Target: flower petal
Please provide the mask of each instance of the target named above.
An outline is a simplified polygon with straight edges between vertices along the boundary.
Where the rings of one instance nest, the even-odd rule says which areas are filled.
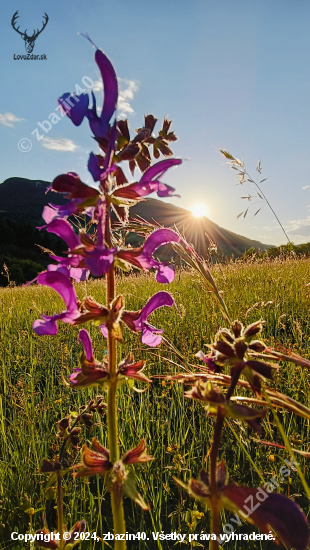
[[[73,476],[78,477],[82,477],[89,476],[97,474],[102,474],[108,471],[112,468],[112,465],[105,454],[100,452],[96,452],[88,448],[86,444],[83,447],[83,455],[82,459],[83,461],[82,468]]]
[[[99,161],[98,157],[91,152],[89,156],[89,158],[87,167],[93,178],[95,182],[100,180],[102,170],[99,165]]]
[[[84,94],[79,95],[66,93],[58,99],[58,103],[62,112],[69,117],[75,126],[79,126],[82,122],[88,111],[89,98],[88,94]]]
[[[110,268],[113,263],[114,259],[114,255],[117,249],[117,248],[100,250],[99,246],[95,248],[92,252],[87,253],[87,257],[85,259],[85,263],[87,267],[95,277],[100,277],[107,273],[110,269]]]
[[[151,313],[157,309],[164,306],[172,307],[175,303],[173,297],[168,292],[164,291],[160,291],[151,297],[144,307],[142,308],[141,313],[141,321],[136,321],[136,326],[139,326],[139,324],[146,320]]]
[[[147,257],[151,257],[154,252],[160,247],[169,243],[174,242],[179,242],[180,238],[174,230],[167,228],[162,228],[155,231],[148,236],[144,243],[143,248],[143,255]]]
[[[145,327],[142,331],[141,340],[142,343],[149,346],[150,347],[155,347],[159,346],[162,340],[162,338],[159,333],[163,333],[163,330],[156,329],[151,331],[149,327]]]
[[[175,165],[181,164],[182,160],[180,159],[168,159],[156,163],[145,171],[139,182],[134,183],[120,187],[114,193],[115,196],[129,198],[133,199],[146,196],[154,192],[160,197],[172,196],[175,189],[159,181],[159,178],[171,167]]]
[[[79,237],[75,233],[72,227],[69,222],[63,219],[55,219],[45,226],[46,231],[55,234],[64,240],[67,244],[69,249],[73,249],[79,246],[80,242]]]
[[[40,543],[40,547],[42,548],[46,548],[52,550],[57,550],[58,548],[58,542],[55,540],[44,540],[44,538],[48,539],[51,535],[47,528],[44,527],[43,529],[40,529],[35,532],[35,535],[37,539]],[[43,538],[40,540],[41,536]]]
[[[239,513],[246,516],[247,521],[258,526],[263,533],[268,533],[271,528],[279,535],[287,547],[299,550],[304,550],[308,547],[309,539],[309,529],[305,515],[300,509],[298,505],[293,501],[280,494],[275,493],[269,494],[261,488],[239,487],[235,485],[226,485],[222,490],[228,508]],[[245,503],[251,501],[251,506],[245,506]]]
[[[46,271],[39,274],[37,280],[39,284],[51,287],[54,290],[58,293],[65,303],[67,307],[67,314],[73,316],[79,313],[77,305],[77,297],[72,283],[68,277],[62,273],[58,271]]]
[[[93,188],[82,182],[77,174],[73,172],[68,173],[60,175],[55,178],[52,184],[52,189],[57,192],[62,193],[66,193],[69,199],[84,199],[99,196],[99,192],[97,189]]]
[[[35,321],[34,322],[32,326],[33,330],[40,336],[45,335],[53,335],[57,334],[58,330],[57,324],[56,320],[61,320],[65,317],[66,313],[63,313],[49,317],[44,315],[44,319],[39,319]]]
[[[158,267],[156,278],[157,282],[165,284],[169,284],[169,283],[173,282],[175,275],[174,266],[167,266],[161,263],[160,263]]]
[[[87,330],[82,328],[79,332],[79,340],[82,344],[84,349],[85,356],[88,361],[92,361],[93,359],[93,355],[92,342],[89,334]]]
[[[105,138],[107,137],[109,126],[109,122],[115,111],[118,97],[118,86],[116,74],[113,66],[108,58],[101,50],[97,50],[95,54],[95,60],[99,68],[102,77],[104,90],[104,101],[101,115],[99,118],[96,111],[96,99],[92,91],[93,104],[92,109],[88,111],[87,117],[88,116],[90,127],[95,136]]]
[[[145,441],[146,440],[142,439],[136,448],[130,450],[130,451],[126,452],[122,459],[123,464],[127,465],[136,463],[140,463],[147,462],[153,460],[153,457],[145,453],[146,445]]]

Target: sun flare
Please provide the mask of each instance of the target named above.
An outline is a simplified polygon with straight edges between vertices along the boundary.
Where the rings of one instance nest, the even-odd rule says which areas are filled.
[[[198,218],[199,217],[206,216],[208,212],[208,210],[205,204],[201,203],[195,203],[190,209],[193,215]]]

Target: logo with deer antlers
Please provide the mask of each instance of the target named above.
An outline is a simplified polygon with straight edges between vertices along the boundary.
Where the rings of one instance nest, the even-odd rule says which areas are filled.
[[[44,18],[43,25],[42,29],[40,30],[34,31],[33,35],[29,36],[27,34],[27,29],[23,32],[19,31],[19,25],[16,29],[16,21],[19,16],[18,15],[18,9],[13,16],[12,19],[11,23],[14,30],[19,33],[25,42],[25,46],[27,53],[31,54],[33,50],[35,45],[35,41],[38,37],[39,35],[44,29],[48,22],[49,18],[47,14],[45,13],[43,17]]]

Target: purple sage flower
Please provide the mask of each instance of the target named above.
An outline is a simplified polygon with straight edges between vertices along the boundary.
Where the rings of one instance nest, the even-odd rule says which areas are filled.
[[[50,316],[41,314],[41,318],[33,322],[33,329],[39,336],[44,335],[56,335],[58,330],[57,321],[61,320],[66,323],[73,324],[80,315],[78,307],[77,298],[75,291],[69,276],[64,274],[63,267],[61,270],[53,271],[46,271],[39,274],[37,280],[38,284],[48,286],[57,292],[63,300],[67,309],[61,313]]]
[[[159,180],[170,167],[183,163],[181,159],[168,159],[158,162],[146,170],[142,176],[139,182],[132,183],[118,188],[113,194],[117,197],[121,197],[131,199],[135,199],[144,197],[156,191],[158,197],[176,196],[180,195],[172,195],[175,189],[159,181]]]
[[[63,114],[68,116],[75,126],[79,126],[82,122],[88,111],[89,99],[89,95],[84,93],[80,95],[66,93],[58,99],[58,103]]]
[[[174,278],[174,267],[153,259],[152,255],[158,248],[172,242],[179,242],[180,238],[177,233],[170,229],[162,228],[163,229],[158,229],[149,235],[142,246],[136,249],[132,249],[120,250],[116,255],[116,256],[137,267],[144,270],[154,268],[157,270],[157,274],[156,278],[159,283],[171,283]]]
[[[90,127],[95,137],[100,138],[107,138],[109,127],[109,123],[116,109],[118,94],[118,86],[116,74],[113,66],[108,58],[102,51],[97,49],[95,55],[95,60],[100,71],[103,83],[104,93],[104,100],[101,115],[97,115],[96,99],[92,91],[92,98],[93,102],[91,110],[88,108],[89,102],[89,96],[85,94],[78,95],[66,93],[57,100],[63,113],[68,116],[77,127],[83,122],[84,116],[88,118]],[[86,38],[94,45],[88,37]]]
[[[74,372],[70,376],[69,380],[73,387],[86,387],[95,384],[101,384],[107,381],[108,377],[108,365],[107,361],[102,364],[94,358],[91,339],[87,330],[81,329],[79,332],[79,339],[83,346],[84,352],[80,360],[80,367],[73,368]]]
[[[164,331],[155,327],[148,323],[148,318],[151,313],[157,309],[164,306],[172,307],[175,303],[173,297],[167,292],[161,291],[152,296],[141,310],[136,312],[124,311],[122,315],[122,320],[129,328],[135,332],[141,332],[141,342],[151,347],[156,347],[161,343],[162,339],[161,335]]]

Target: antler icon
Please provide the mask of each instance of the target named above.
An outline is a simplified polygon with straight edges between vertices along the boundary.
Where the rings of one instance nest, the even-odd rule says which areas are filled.
[[[13,29],[17,32],[18,32],[23,38],[25,34],[19,31],[19,25],[16,29],[15,25],[16,21],[19,16],[18,15],[18,9],[14,14],[12,18],[11,22]]]
[[[43,22],[43,26],[41,30],[39,32],[38,28],[37,31],[33,36],[32,38],[35,40],[44,29],[47,24],[47,23],[49,19],[48,15],[45,13],[43,17],[44,19],[45,17],[45,21]]]
[[[20,34],[25,42],[25,46],[27,53],[31,53],[33,50],[35,43],[35,41],[39,35],[44,29],[49,19],[48,15],[45,13],[43,17],[44,17],[43,26],[41,30],[37,29],[37,33],[34,29],[34,32],[32,36],[28,36],[27,34],[27,30],[26,28],[24,32],[19,31],[19,25],[16,29],[16,21],[19,16],[18,13],[18,9],[14,14],[11,21],[12,26],[14,30]]]

